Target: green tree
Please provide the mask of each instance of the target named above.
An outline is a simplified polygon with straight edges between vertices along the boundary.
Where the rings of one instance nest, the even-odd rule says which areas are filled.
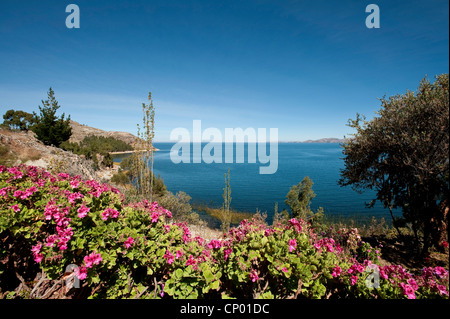
[[[290,207],[292,217],[296,218],[300,218],[313,221],[318,222],[322,219],[323,215],[323,209],[320,207],[316,213],[313,212],[310,207],[312,199],[315,198],[316,195],[312,188],[314,183],[307,175],[299,184],[293,185],[286,196],[285,204]]]
[[[55,98],[53,89],[50,87],[47,100],[42,100],[42,107],[39,105],[40,115],[38,116],[34,113],[33,113],[37,120],[37,124],[32,127],[32,129],[36,134],[38,139],[47,145],[53,145],[57,147],[63,142],[69,139],[71,135],[70,116],[66,119],[64,112],[58,119],[56,113],[60,106]]]
[[[312,200],[316,195],[312,189],[313,181],[307,176],[297,185],[293,185],[288,193],[286,197],[285,203],[289,206],[291,210],[292,216],[296,218],[298,217],[305,218],[306,216],[306,212],[310,210],[310,205]]]
[[[376,197],[372,202],[372,206],[377,199],[390,210],[393,220],[392,209],[401,207],[405,221],[411,224],[417,239],[423,242],[422,257],[432,244],[441,249],[445,236],[448,223],[449,165],[449,78],[447,73],[437,76],[434,83],[430,83],[426,78],[421,81],[417,92],[408,91],[404,94],[380,99],[382,107],[370,122],[358,114],[355,120],[349,120],[349,126],[357,130],[353,138],[346,141],[343,146],[345,168],[341,172],[340,186],[350,185],[359,192],[368,188],[376,191]]]
[[[35,123],[35,117],[31,114],[24,111],[10,109],[3,115],[3,119],[4,119],[3,125],[7,127],[11,130],[15,130],[28,131]]]
[[[114,163],[112,156],[108,153],[102,153],[104,154],[100,154],[103,156],[102,165],[106,167],[113,167]]]

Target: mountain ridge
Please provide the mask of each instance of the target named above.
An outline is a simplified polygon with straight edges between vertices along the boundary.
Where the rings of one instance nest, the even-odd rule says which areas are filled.
[[[127,132],[115,131],[107,131],[97,128],[85,125],[72,120],[70,120],[70,125],[72,129],[72,134],[70,138],[69,137],[69,142],[74,142],[78,143],[82,141],[85,137],[90,136],[95,136],[112,137],[122,141],[132,146],[135,145],[139,138],[132,134]]]

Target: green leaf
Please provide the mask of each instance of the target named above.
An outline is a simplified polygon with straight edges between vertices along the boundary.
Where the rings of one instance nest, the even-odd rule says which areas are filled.
[[[206,283],[209,283],[214,280],[214,276],[210,270],[208,269],[206,270],[205,270],[203,274],[206,280]]]
[[[179,279],[183,278],[183,270],[179,268],[174,272],[174,278],[177,280],[181,280]]]
[[[214,290],[218,290],[220,285],[220,284],[219,280],[215,280],[217,281],[213,281],[209,286],[210,288]]]

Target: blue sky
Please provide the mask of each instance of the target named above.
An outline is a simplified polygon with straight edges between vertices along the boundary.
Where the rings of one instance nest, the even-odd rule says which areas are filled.
[[[437,1],[319,1],[129,1],[32,1],[0,0],[0,110],[2,114],[9,108],[36,111],[51,85],[62,110],[80,123],[108,130],[127,131],[136,135],[136,124],[142,121],[141,106],[151,90],[156,110],[156,140],[167,141],[172,128],[184,127],[192,131],[192,120],[202,120],[202,128],[215,127],[223,132],[226,127],[278,128],[280,140],[286,141],[348,136],[352,131],[345,124],[359,112],[371,118],[380,107],[379,98],[415,89],[426,74],[430,78],[449,71],[449,0]],[[76,3],[81,12],[79,29],[66,29],[66,5]],[[365,7],[371,3],[379,5],[381,28],[367,29]]]

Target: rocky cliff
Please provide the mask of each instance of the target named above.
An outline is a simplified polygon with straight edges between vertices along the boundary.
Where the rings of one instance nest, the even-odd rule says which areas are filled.
[[[84,179],[94,179],[100,181],[108,181],[116,169],[111,169],[93,170],[93,162],[70,152],[54,147],[45,145],[36,138],[34,132],[15,132],[0,128],[0,145],[3,151],[1,158],[2,164],[10,166],[17,165],[21,163],[34,166],[41,167],[53,173],[64,172],[74,175],[79,175]]]

